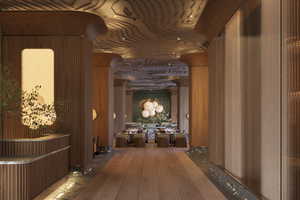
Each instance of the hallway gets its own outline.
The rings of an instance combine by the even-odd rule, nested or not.
[[[221,200],[225,198],[208,179],[204,174],[187,156],[184,152],[172,149],[164,149],[148,148],[140,149],[130,148],[132,149],[121,150],[109,161],[101,173],[98,174],[85,190],[78,195],[76,200],[105,200],[173,200]]]

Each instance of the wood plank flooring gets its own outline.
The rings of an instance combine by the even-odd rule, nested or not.
[[[76,198],[76,200],[221,200],[226,199],[208,179],[200,169],[182,151],[170,148],[165,149],[153,148],[131,148],[129,149],[123,149],[112,158],[101,172],[95,178],[84,191],[81,192]]]

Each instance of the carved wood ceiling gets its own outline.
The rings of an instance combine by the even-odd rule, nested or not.
[[[132,89],[137,90],[141,89],[142,90],[166,89],[167,88],[176,87],[177,85],[176,81],[180,79],[187,79],[189,74],[189,70],[187,65],[177,60],[163,60],[141,59],[115,59],[112,63],[112,67],[114,72],[115,78],[118,79],[128,80],[129,82],[128,86]]]
[[[4,11],[34,11],[38,10],[53,11],[77,11],[93,13],[103,18],[109,30],[107,34],[103,36],[99,36],[94,42],[95,52],[115,53],[120,55],[124,58],[147,58],[166,59],[177,58],[183,54],[198,52],[202,50],[204,40],[194,30],[196,24],[206,4],[207,0],[0,0],[0,8]]]

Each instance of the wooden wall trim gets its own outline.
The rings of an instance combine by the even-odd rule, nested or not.
[[[56,181],[66,175],[69,171],[68,162],[69,164],[69,148],[63,148],[46,156],[34,161],[30,163],[18,164],[0,164],[0,199],[15,200],[30,200],[32,199]]]
[[[70,135],[57,135],[53,134],[53,135],[43,138],[28,140],[30,139],[8,140],[0,140],[1,145],[0,150],[0,156],[3,157],[12,157],[33,156],[38,156],[49,153],[57,149],[59,149],[66,146],[70,144]]]

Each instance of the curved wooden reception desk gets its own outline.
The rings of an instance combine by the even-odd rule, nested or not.
[[[66,175],[69,171],[69,154],[70,148],[69,144],[70,136],[68,135],[51,134],[40,138],[24,139],[14,139],[0,140],[1,144],[0,155],[0,200],[28,200],[32,199],[49,186],[59,179]]]

